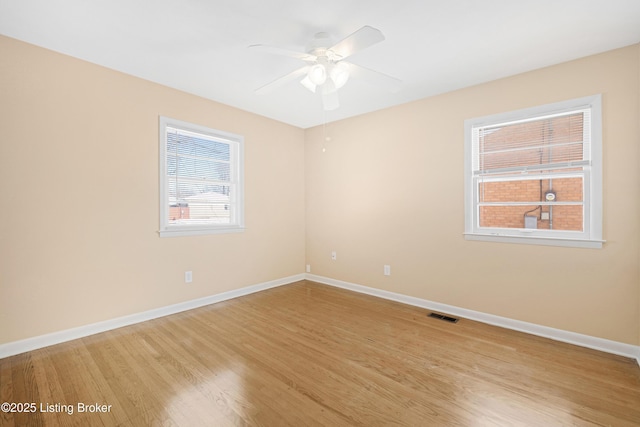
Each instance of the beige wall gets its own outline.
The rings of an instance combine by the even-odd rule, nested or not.
[[[4,215],[0,225],[0,344],[118,317],[301,273],[306,259],[315,274],[507,317],[633,344],[640,344],[640,172],[638,167],[640,132],[640,45],[626,48],[330,124],[325,154],[321,126],[306,131],[0,36],[0,130],[0,201]],[[604,121],[604,221],[605,249],[595,250],[471,242],[463,240],[463,119],[589,95],[603,93]],[[245,135],[247,232],[240,234],[159,239],[158,235],[158,115],[163,115]],[[194,284],[183,284],[184,270],[194,271]],[[392,265],[392,277],[382,276],[382,264]],[[330,261],[330,251],[338,251],[338,261]]]
[[[519,320],[631,344],[640,344],[640,301],[639,250],[640,237],[639,98],[639,45],[629,47],[446,94],[327,125],[326,152],[322,153],[323,129],[319,127],[306,130],[306,259],[314,274]],[[602,250],[491,243],[464,240],[463,184],[464,140],[463,123],[466,119],[596,94],[603,93],[604,136],[604,238],[608,241]],[[384,277],[382,264],[390,264],[392,276]],[[337,261],[330,260],[331,250],[337,251]]]
[[[0,36],[0,197],[3,215],[0,225],[0,344],[101,321],[302,273],[304,266],[304,137],[303,130],[20,42]],[[245,139],[246,201],[246,229],[245,233],[196,237],[158,238],[158,119],[159,114],[243,135]],[[185,270],[193,270],[194,282],[189,285],[183,283]]]

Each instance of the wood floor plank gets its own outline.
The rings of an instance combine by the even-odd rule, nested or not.
[[[22,404],[38,403],[39,396],[33,365],[34,353],[26,353],[17,356],[13,363],[12,371],[13,399],[12,403]],[[25,412],[20,411],[12,413],[15,425],[44,426],[43,416],[39,411],[31,412]]]
[[[493,425],[498,426],[640,426],[640,368],[632,360],[463,319],[454,324],[427,317],[427,310],[306,281],[301,282],[0,360],[0,397],[3,401],[72,404],[94,402],[113,405],[107,413],[0,413],[0,426],[180,426],[184,425],[261,426]]]
[[[12,369],[12,365],[11,361],[14,358],[8,358],[4,362],[0,358],[0,403],[11,402],[17,401],[13,398]],[[13,427],[14,425],[14,417],[4,411],[0,411],[0,426]]]
[[[291,423],[299,423],[303,420],[297,420],[299,413],[283,411],[282,403],[287,400],[291,402],[293,408],[306,404],[308,415],[318,411],[317,406],[307,402],[297,393],[292,393],[289,385],[274,379],[267,370],[261,369],[249,358],[243,355],[238,364],[238,354],[232,347],[218,339],[214,347],[220,348],[223,359],[222,369],[218,372],[222,378],[231,378],[235,384],[252,384],[252,387],[242,387],[245,400],[250,390],[259,390],[263,393],[255,393],[247,400],[253,403],[251,413],[256,414],[268,411],[273,413],[269,416],[282,418],[282,420],[290,419]],[[261,409],[259,403],[266,396],[270,399],[275,396],[281,397],[273,400],[277,403],[277,407],[267,406]],[[206,340],[197,342],[198,346],[193,349],[199,349],[202,354],[208,354],[211,350]],[[252,418],[252,424],[258,424],[260,419]],[[216,383],[221,382],[217,375],[215,379]],[[240,405],[241,401],[236,401],[235,405]],[[242,412],[247,413],[246,407]],[[229,386],[224,389],[230,390]]]

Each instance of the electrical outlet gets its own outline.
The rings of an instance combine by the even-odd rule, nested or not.
[[[384,275],[386,276],[390,276],[391,272],[390,265],[384,265]]]
[[[336,251],[332,251],[331,255],[331,259],[335,261],[336,259],[337,261],[337,255]]]
[[[311,267],[308,263],[306,266],[306,272],[309,273],[311,272]]]
[[[192,271],[186,271],[184,277],[185,283],[192,283],[193,279]]]

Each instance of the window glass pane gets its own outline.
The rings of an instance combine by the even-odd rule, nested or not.
[[[231,215],[231,186],[208,185],[171,179],[168,183],[169,193],[169,224],[181,224],[185,225],[194,224],[212,223],[219,224],[226,224],[230,223]]]
[[[478,199],[480,203],[502,202],[529,202],[546,201],[545,194],[550,191],[554,193],[555,197],[552,201],[555,203],[568,202],[579,202],[583,201],[583,177],[564,177],[562,178],[551,178],[528,180],[509,180],[499,181],[479,182],[478,195]]]
[[[482,206],[479,208],[480,222],[480,227],[499,228],[519,228],[517,229],[529,228],[543,230],[583,231],[583,205],[562,205],[540,206],[531,205],[525,206],[521,205],[513,206],[506,206]]]
[[[211,184],[182,180],[172,177],[167,180],[167,184],[169,199],[169,203],[180,202],[184,202],[187,198],[203,194],[214,193],[229,195],[231,186],[225,185],[211,185]]]

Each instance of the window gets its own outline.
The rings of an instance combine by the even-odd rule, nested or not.
[[[162,237],[236,232],[244,229],[243,196],[243,137],[236,135],[160,116],[160,233]]]
[[[465,239],[597,248],[602,247],[602,182],[601,97],[599,95],[544,106],[465,121]]]

